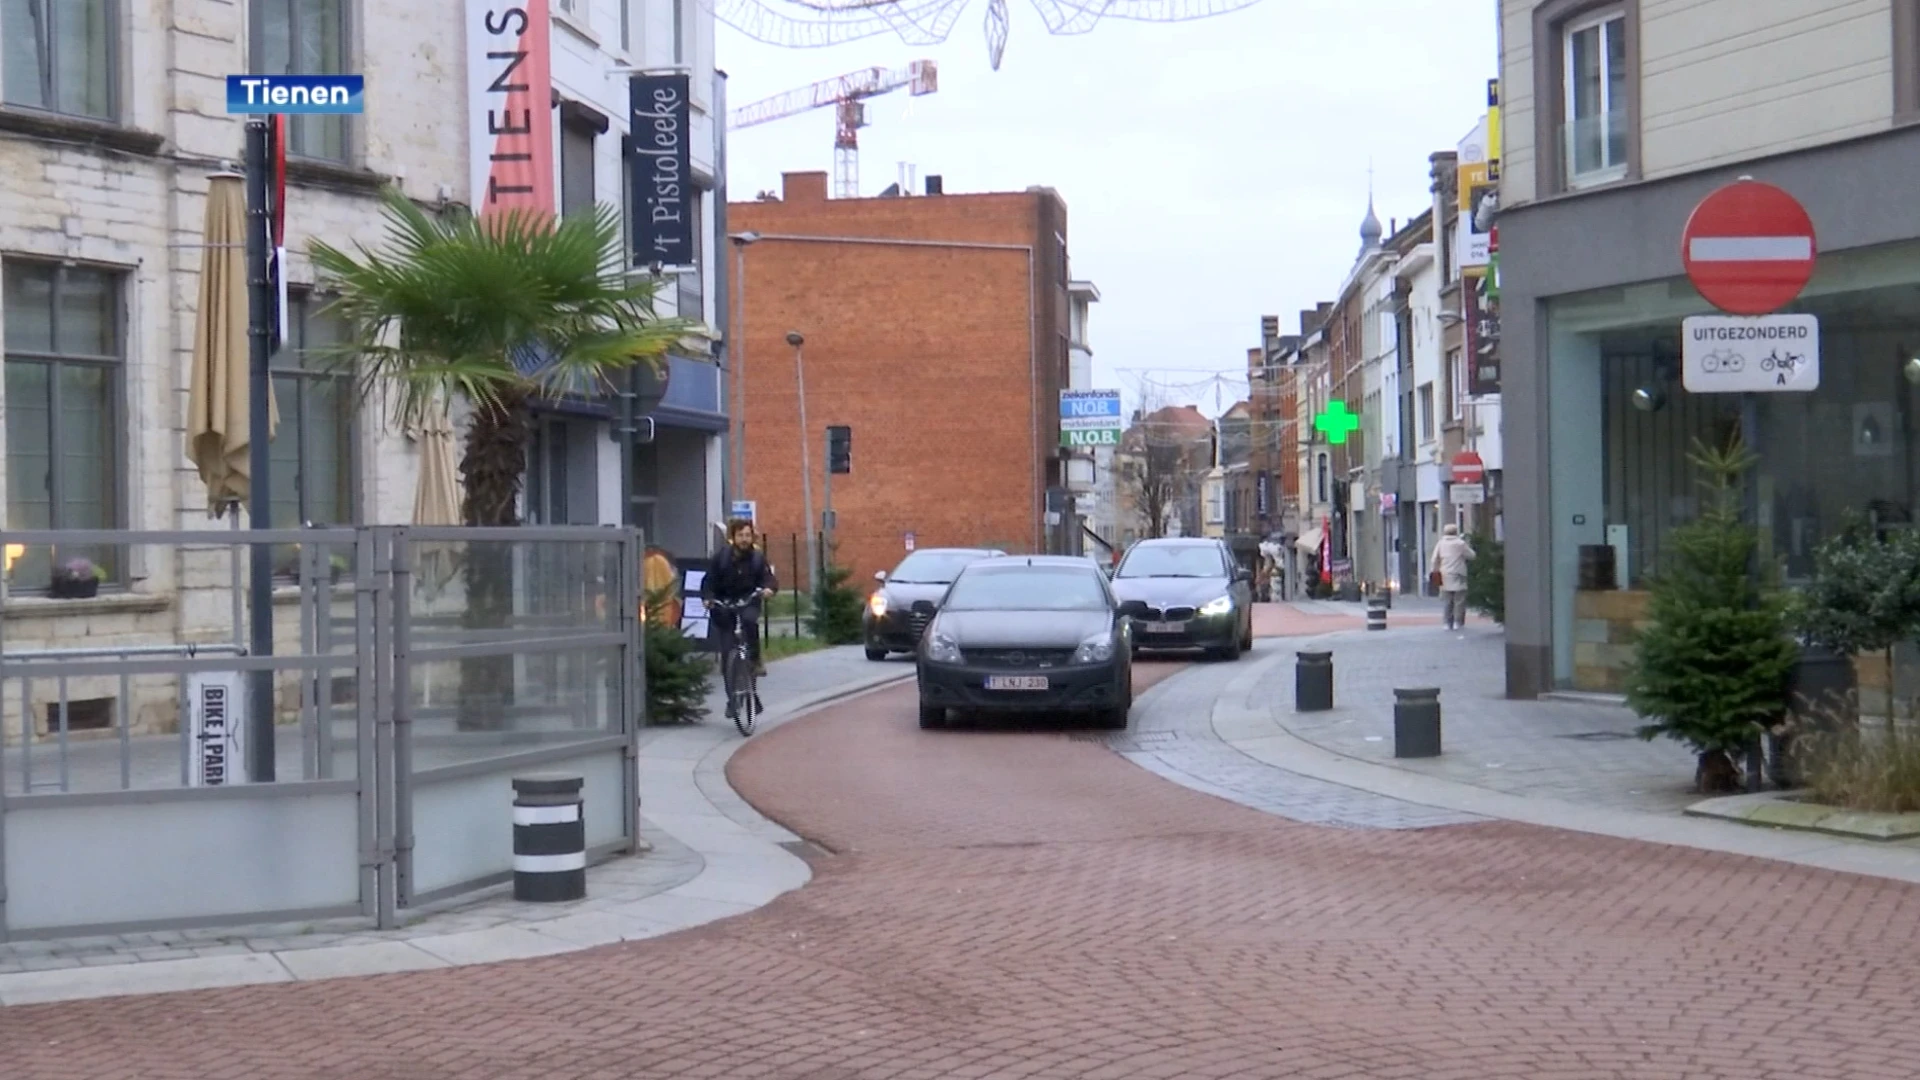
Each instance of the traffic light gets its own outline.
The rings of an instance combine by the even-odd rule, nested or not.
[[[849,474],[851,470],[851,426],[836,425],[827,427],[828,455],[829,472],[833,474]]]

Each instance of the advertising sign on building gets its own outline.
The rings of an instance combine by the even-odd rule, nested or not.
[[[734,519],[740,519],[757,525],[757,502],[753,500],[733,500],[730,505],[730,517]]]
[[[631,159],[633,264],[689,267],[696,263],[695,232],[698,217],[691,166],[691,112],[689,75],[682,73],[630,76],[630,121],[627,151]]]
[[[241,672],[197,672],[187,675],[187,693],[190,764],[189,776],[190,786],[229,786],[246,783],[244,747],[246,708],[245,680]]]
[[[1124,425],[1120,390],[1064,389],[1060,393],[1060,445],[1064,447],[1087,447],[1118,446]]]
[[[1500,92],[1498,80],[1489,80],[1487,89],[1488,111],[1472,133],[1457,148],[1458,223],[1456,248],[1461,272],[1469,277],[1485,274],[1492,257],[1492,228],[1497,215],[1500,159]]]
[[[470,205],[477,216],[512,210],[549,213],[556,211],[549,0],[524,0],[508,7],[488,0],[468,0],[465,5],[470,145]]]
[[[1482,278],[1463,281],[1461,289],[1463,324],[1468,380],[1467,392],[1470,398],[1478,399],[1499,395],[1501,387],[1501,372],[1499,346],[1500,326],[1497,303],[1483,295],[1480,286],[1490,279]]]

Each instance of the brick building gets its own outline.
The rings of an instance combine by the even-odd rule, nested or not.
[[[1048,489],[1063,484],[1056,402],[1069,377],[1071,345],[1066,206],[1052,189],[1037,187],[1019,193],[943,194],[938,177],[928,177],[927,195],[828,200],[825,172],[787,173],[781,196],[729,207],[734,256],[728,263],[739,314],[732,330],[743,421],[744,498],[753,500],[782,572],[803,526],[802,450],[795,351],[785,340],[790,331],[802,333],[807,433],[816,517],[824,511],[826,428],[851,427],[851,473],[831,477],[838,560],[862,580],[899,562],[910,534],[916,546],[992,545],[1011,551],[1056,550],[1070,538],[1045,521]]]

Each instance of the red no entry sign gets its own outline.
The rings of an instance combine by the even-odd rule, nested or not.
[[[1451,463],[1451,472],[1452,482],[1458,484],[1477,484],[1482,482],[1485,476],[1483,459],[1474,450],[1463,450],[1454,457]]]
[[[1688,276],[1706,300],[1728,314],[1751,316],[1770,314],[1796,299],[1813,274],[1817,252],[1813,223],[1807,211],[1792,195],[1770,184],[1744,179],[1713,192],[1696,207],[1683,230],[1682,257]]]

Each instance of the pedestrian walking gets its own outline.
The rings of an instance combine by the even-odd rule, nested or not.
[[[1463,628],[1466,615],[1466,600],[1468,565],[1475,557],[1473,547],[1460,536],[1457,524],[1447,524],[1443,530],[1443,537],[1435,547],[1430,563],[1430,579],[1441,591],[1445,607],[1444,621],[1448,630]]]

